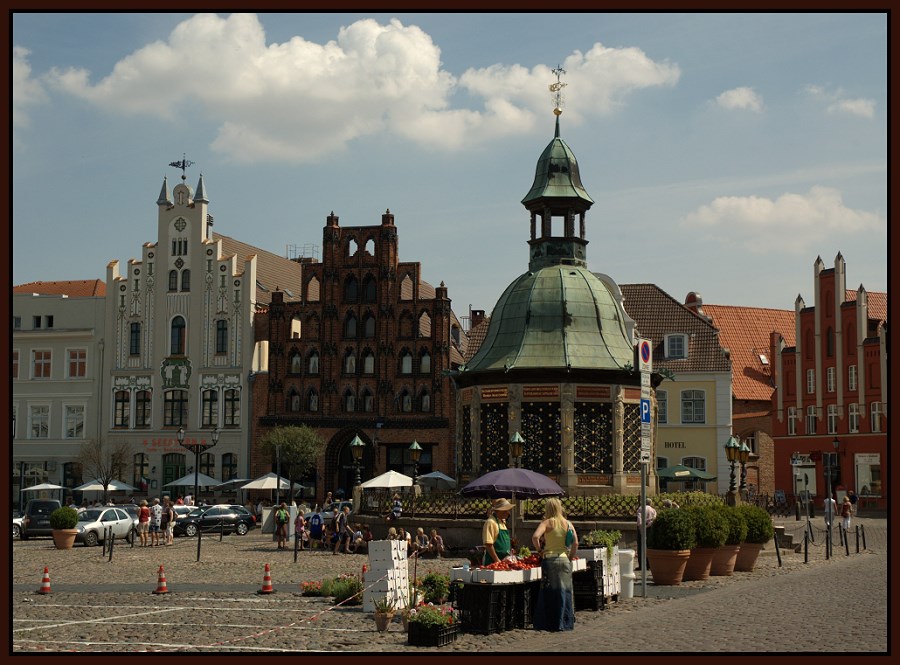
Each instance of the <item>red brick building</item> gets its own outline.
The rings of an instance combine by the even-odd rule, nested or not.
[[[314,476],[297,480],[314,488],[318,500],[327,492],[343,489],[349,497],[356,473],[349,443],[357,436],[367,444],[361,467],[363,481],[390,469],[411,475],[415,468],[408,449],[415,439],[423,450],[418,466],[419,475],[436,469],[455,476],[454,459],[455,426],[454,421],[455,396],[451,382],[444,372],[462,364],[466,339],[461,324],[452,311],[445,284],[435,288],[421,279],[421,265],[416,262],[399,262],[398,233],[389,209],[377,226],[340,227],[337,215],[329,214],[323,233],[322,261],[302,260],[302,284],[289,286],[300,290],[298,302],[288,302],[281,290],[275,292],[269,307],[256,313],[257,343],[268,360],[267,370],[256,375],[253,384],[254,443],[273,427],[304,424],[318,429],[328,445]],[[258,476],[273,470],[272,460],[254,451],[251,471]]]
[[[808,308],[800,295],[795,302],[795,346],[787,346],[782,334],[774,331],[771,338],[771,356],[774,361],[775,390],[772,397],[776,487],[796,496],[807,489],[819,506],[827,492],[826,469],[831,469],[831,484],[839,499],[842,492],[853,489],[867,504],[881,508],[887,505],[889,483],[887,479],[887,293],[867,293],[862,284],[856,291],[846,290],[845,259],[838,253],[833,269],[826,269],[820,257],[814,264],[815,305]]]

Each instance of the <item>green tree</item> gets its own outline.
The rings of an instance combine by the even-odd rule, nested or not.
[[[100,439],[88,441],[82,444],[76,461],[82,467],[82,478],[95,479],[103,485],[103,503],[107,503],[109,484],[114,480],[122,478],[126,469],[129,455],[129,448],[127,443],[122,442],[105,445]]]
[[[278,427],[269,431],[265,436],[260,439],[259,446],[261,452],[271,457],[273,461],[280,460],[281,475],[290,481],[290,497],[294,495],[294,480],[302,477],[315,467],[319,458],[324,452],[326,443],[315,429],[303,425],[297,426]]]

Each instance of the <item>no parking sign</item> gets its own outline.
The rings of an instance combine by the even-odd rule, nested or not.
[[[648,373],[652,372],[652,350],[651,341],[646,339],[640,339],[638,345],[638,355],[639,371]]]

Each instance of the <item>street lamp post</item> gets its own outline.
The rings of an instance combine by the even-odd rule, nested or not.
[[[212,431],[210,443],[195,441],[185,443],[185,431],[183,427],[180,427],[176,434],[179,444],[186,449],[194,451],[195,459],[194,472],[195,478],[193,499],[195,503],[194,505],[199,505],[199,458],[201,453],[218,444],[219,432],[217,428]]]
[[[510,455],[512,459],[513,468],[516,468],[520,462],[520,459],[523,454],[525,441],[518,430],[509,438],[509,443]]]
[[[350,445],[355,467],[355,485],[357,486],[361,484],[360,464],[364,453],[365,444],[356,434]]]
[[[418,465],[422,451],[421,447],[415,439],[408,449],[410,451],[410,455],[414,464],[413,482],[413,486],[415,486],[418,474]]]
[[[739,460],[741,465],[740,482],[739,490],[742,497],[745,496],[747,488],[746,481],[746,475],[747,473],[746,466],[749,460],[749,456],[751,451],[746,441],[742,441],[739,451]]]
[[[731,435],[725,445],[726,457],[730,464],[730,482],[727,500],[728,505],[736,505],[735,464],[739,458],[740,444],[737,436]]]

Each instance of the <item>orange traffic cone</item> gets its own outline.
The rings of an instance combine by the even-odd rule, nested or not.
[[[164,594],[169,592],[165,575],[164,570],[162,565],[160,565],[158,573],[158,584],[157,588],[152,592],[155,594]]]
[[[270,573],[270,568],[268,562],[265,565],[264,580],[263,578],[262,588],[256,594],[270,594],[275,592],[272,585]]]
[[[47,594],[51,593],[51,588],[50,583],[49,572],[48,567],[45,566],[42,579],[40,588],[37,591],[37,593],[42,594]]]

